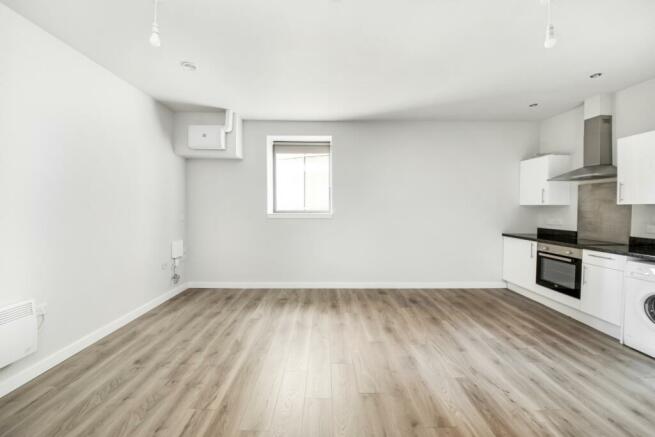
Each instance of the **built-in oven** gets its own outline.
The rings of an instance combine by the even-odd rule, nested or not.
[[[536,280],[537,284],[577,299],[580,299],[581,293],[582,260],[582,249],[539,243],[538,242]]]

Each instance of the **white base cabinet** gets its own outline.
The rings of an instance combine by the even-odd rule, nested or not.
[[[623,292],[623,281],[625,265],[627,260],[626,256],[583,250],[583,265],[581,291],[581,299],[576,299],[536,284],[537,242],[510,237],[503,237],[503,280],[507,282],[509,288],[515,291],[616,338],[620,338],[620,333],[622,322]]]
[[[626,257],[619,255],[584,250],[583,255],[583,265],[580,309],[587,314],[615,325],[620,325],[622,320],[623,286],[624,269],[626,262]]]
[[[534,289],[536,285],[536,242],[514,238],[507,237],[503,237],[503,280],[520,286],[529,289]]]
[[[617,325],[621,323],[623,272],[587,264],[584,264],[581,294],[581,304],[580,309],[584,312],[597,318],[608,322]]]
[[[570,194],[571,186],[569,182],[552,182],[547,180],[564,173],[570,170],[570,157],[567,155],[545,155],[520,162],[520,205],[569,205],[570,201]]]
[[[618,185],[617,192],[617,204],[655,204],[655,130],[641,134],[618,139],[617,146],[617,181]]]

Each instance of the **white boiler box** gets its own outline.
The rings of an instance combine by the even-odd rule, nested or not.
[[[225,133],[222,125],[190,125],[188,128],[188,147],[192,149],[211,150],[226,150],[225,137]]]

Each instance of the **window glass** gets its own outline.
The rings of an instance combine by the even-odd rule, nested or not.
[[[274,212],[330,212],[330,145],[313,145],[309,143],[305,145],[288,145],[276,143],[273,147],[274,161]]]

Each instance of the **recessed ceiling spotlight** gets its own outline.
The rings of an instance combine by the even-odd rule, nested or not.
[[[598,72],[593,74],[592,74],[589,76],[590,78],[595,79],[600,77],[604,74],[600,72]]]
[[[187,61],[181,61],[180,64],[183,69],[187,71],[196,71],[198,68],[197,64]]]
[[[533,108],[538,106],[538,103],[533,103],[528,106],[531,108]]]

